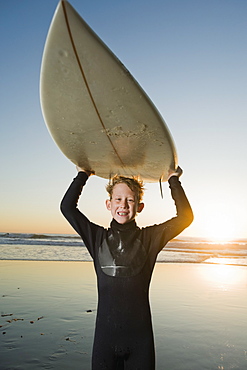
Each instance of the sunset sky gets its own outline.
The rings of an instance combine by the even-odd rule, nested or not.
[[[178,152],[179,164],[184,170],[181,180],[194,211],[195,221],[182,235],[223,240],[247,238],[247,76],[247,2],[243,0],[126,0],[122,1],[110,0],[71,0],[71,4],[125,65],[144,89],[161,113],[171,132]],[[1,186],[0,199],[0,232],[49,233],[73,233],[72,229],[63,218],[59,210],[60,201],[76,172],[75,166],[60,152],[47,130],[40,108],[39,85],[41,60],[47,32],[57,4],[57,0],[9,0],[0,2],[1,56],[0,105],[0,159]],[[158,184],[146,184],[145,209],[136,219],[140,226],[162,222],[175,214],[167,183],[163,183],[164,197],[162,201]],[[106,190],[106,180],[93,176],[89,180],[79,207],[93,222],[108,226],[111,214],[105,209]]]

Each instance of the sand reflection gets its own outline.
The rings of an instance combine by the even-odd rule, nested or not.
[[[247,284],[246,283],[247,276],[246,272],[246,268],[240,266],[236,266],[228,265],[224,264],[224,259],[221,259],[221,264],[211,265],[210,264],[209,269],[201,269],[201,273],[203,278],[213,287],[222,289],[226,290],[231,289],[235,289],[241,285]]]

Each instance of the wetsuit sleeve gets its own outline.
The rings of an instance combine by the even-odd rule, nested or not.
[[[83,172],[79,172],[69,187],[62,200],[60,208],[62,213],[67,220],[74,229],[81,237],[90,253],[93,258],[94,256],[94,249],[97,232],[100,226],[94,224],[89,221],[85,215],[81,213],[77,207],[78,201],[82,191],[83,187],[88,179],[88,175]]]
[[[155,229],[155,233],[158,239],[156,242],[159,247],[159,252],[163,248],[168,241],[175,237],[179,234],[192,223],[193,219],[193,213],[189,202],[179,180],[178,176],[173,176],[168,180],[171,191],[171,194],[176,206],[176,217],[173,218],[159,225],[156,225]]]

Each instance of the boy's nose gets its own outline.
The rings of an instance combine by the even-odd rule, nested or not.
[[[126,200],[122,200],[122,204],[121,202],[122,207],[127,208],[128,206],[128,201]]]

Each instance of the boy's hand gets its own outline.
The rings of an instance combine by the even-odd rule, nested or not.
[[[176,170],[174,171],[175,170],[170,170],[169,173],[168,179],[169,181],[170,177],[175,176],[180,177],[182,175],[183,171],[179,166],[178,166]]]
[[[85,172],[88,176],[88,177],[95,174],[95,172],[90,170],[86,170],[82,168],[81,168],[78,166],[76,166],[77,171],[80,172]]]

